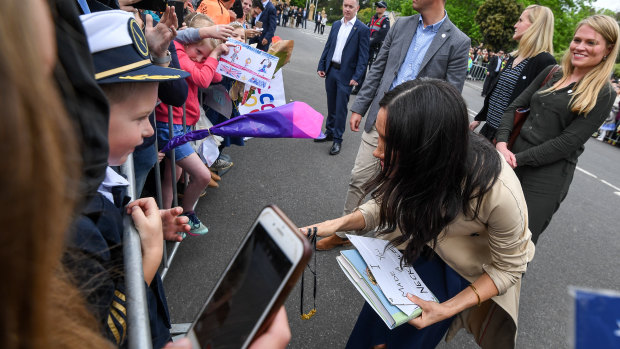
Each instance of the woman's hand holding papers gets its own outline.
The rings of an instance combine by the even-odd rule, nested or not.
[[[483,273],[474,283],[464,289],[454,297],[444,302],[440,303],[426,301],[414,295],[408,293],[407,298],[421,308],[422,312],[420,316],[409,321],[409,324],[419,329],[421,329],[443,320],[447,319],[469,308],[480,304],[499,294],[499,292],[495,284],[491,278],[487,273]]]

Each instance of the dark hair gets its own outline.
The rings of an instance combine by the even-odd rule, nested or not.
[[[253,0],[252,3],[252,7],[255,8],[259,8],[262,12],[264,9],[264,7],[261,1],[259,0]]]
[[[391,241],[393,245],[408,243],[404,253],[404,262],[413,263],[421,253],[425,245],[430,242],[435,246],[439,235],[460,213],[471,219],[476,219],[484,195],[491,189],[501,170],[501,161],[495,149],[485,140],[469,131],[467,107],[459,92],[450,84],[442,80],[422,78],[403,83],[385,94],[379,104],[387,113],[384,139],[385,143],[383,169],[365,186],[366,194],[371,194],[380,206],[380,234],[387,234],[398,228],[403,234]]]
[[[237,18],[243,18],[244,14],[243,11],[242,0],[235,0],[234,4],[232,5],[231,9],[235,14]]]

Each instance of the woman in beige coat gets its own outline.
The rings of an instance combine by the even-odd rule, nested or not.
[[[329,236],[338,231],[358,230],[364,232],[376,229],[379,237],[390,240],[403,251],[403,262],[413,265],[440,302],[426,302],[412,295],[407,297],[423,309],[421,316],[390,331],[375,312],[366,303],[346,346],[352,348],[434,348],[448,331],[447,340],[451,339],[460,328],[466,328],[483,348],[510,348],[515,346],[521,277],[534,254],[534,246],[530,240],[531,234],[527,227],[527,209],[519,182],[511,168],[485,139],[468,131],[467,108],[459,92],[446,82],[430,79],[419,79],[404,83],[386,94],[381,102],[377,120],[379,143],[374,155],[379,158],[382,168],[367,186],[367,191],[373,198],[352,214],[316,225],[319,236]]]

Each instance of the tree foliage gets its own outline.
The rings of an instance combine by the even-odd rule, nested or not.
[[[473,44],[482,41],[482,35],[479,24],[474,19],[479,7],[484,3],[484,0],[462,0],[458,1],[447,1],[445,7],[451,21],[462,31],[471,38]]]
[[[450,19],[458,28],[471,38],[473,44],[483,42],[491,49],[501,48],[507,50],[515,48],[517,44],[512,38],[514,31],[513,27],[523,9],[532,4],[537,4],[549,7],[555,15],[554,46],[555,54],[560,54],[568,48],[577,23],[589,15],[596,13],[602,13],[607,14],[620,20],[620,13],[614,13],[608,10],[595,10],[592,5],[594,0],[447,0],[445,6]],[[325,8],[330,23],[342,17],[342,0],[318,0],[318,10]],[[388,6],[388,11],[394,11],[396,16],[407,16],[416,13],[413,9],[411,0],[385,0]],[[357,17],[365,22],[367,16],[374,14],[374,0],[360,0],[361,10]],[[293,3],[305,4],[305,0],[292,0]]]
[[[514,31],[514,24],[518,19],[522,11],[522,5],[512,0],[487,0],[479,7],[474,20],[479,24],[485,46],[493,51],[497,51],[501,49],[505,50],[514,48],[516,44],[512,38]]]

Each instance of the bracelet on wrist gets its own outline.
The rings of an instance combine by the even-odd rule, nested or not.
[[[470,284],[469,287],[473,290],[477,297],[478,301],[477,306],[480,307],[481,303],[481,299],[479,294],[477,290],[473,284]]]
[[[150,55],[151,62],[154,64],[166,64],[171,62],[171,54],[169,50],[168,50],[164,53],[166,54],[162,57],[156,57],[152,55]]]

